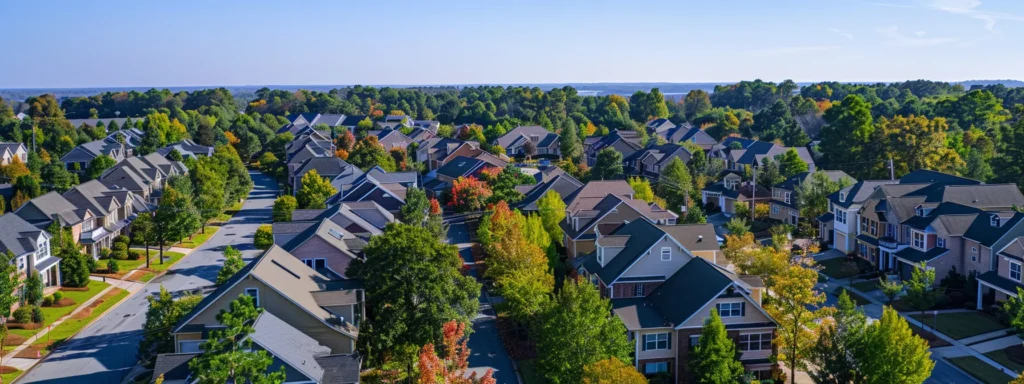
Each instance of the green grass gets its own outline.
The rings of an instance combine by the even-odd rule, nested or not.
[[[869,300],[852,291],[848,290],[844,287],[839,290],[846,291],[848,296],[859,306],[867,305],[871,303]]]
[[[982,382],[990,384],[1004,384],[1010,381],[1012,378],[998,369],[988,364],[973,356],[963,356],[965,357],[950,358],[946,360],[960,368],[975,378]]]
[[[847,263],[847,258],[837,258],[829,259],[817,262],[817,264],[823,267],[822,273],[823,273],[834,279],[844,279],[857,274],[860,272],[853,272],[845,270],[843,265]]]
[[[17,371],[5,374],[0,375],[0,379],[4,383],[12,383],[24,373],[23,371],[19,370],[17,370]]]
[[[160,272],[164,271],[168,269],[183,258],[185,254],[177,252],[164,251],[164,255],[167,259],[161,265],[159,259],[152,261],[149,269],[156,272]]]
[[[211,237],[215,234],[220,227],[218,226],[206,226],[205,233],[198,232],[191,237],[193,238],[184,240],[180,243],[173,246],[175,247],[186,248],[194,249],[201,245]]]
[[[216,216],[212,221],[215,222],[225,222],[231,219],[232,216],[242,209],[242,207],[245,201],[244,200],[237,203],[228,208],[222,213]]]
[[[119,270],[122,274],[144,266],[146,262],[145,258],[140,258],[137,260],[114,260],[118,264]],[[151,249],[149,252],[151,258],[157,255],[159,251]],[[107,261],[105,260],[100,261],[102,267],[106,268],[105,267]],[[137,251],[141,253],[145,252],[145,250],[137,250],[133,249],[133,251]]]
[[[852,287],[866,293],[869,292],[880,289],[879,280],[875,279],[874,280],[870,280],[853,283]]]
[[[957,340],[1007,328],[993,317],[984,314],[980,312],[958,312],[956,313],[943,313],[938,315],[937,321],[932,320],[934,316],[927,314],[923,317],[919,314],[911,316],[916,320],[920,321],[930,329],[934,323],[939,332]]]
[[[79,307],[86,301],[93,297],[110,285],[110,284],[98,281],[90,281],[88,287],[88,291],[61,291],[64,296],[75,301],[75,305],[64,307],[41,307],[44,317],[44,326],[34,330],[16,329],[10,329],[11,333],[20,335],[28,338],[34,335],[55,321],[67,315]]]
[[[73,336],[82,329],[113,306],[128,296],[129,292],[120,288],[116,288],[109,293],[106,300],[94,308],[88,317],[80,319],[68,319],[53,329],[46,335],[36,342],[34,345],[46,344],[48,339],[54,343],[44,350],[44,354],[48,354],[54,346]]]
[[[1008,352],[1009,348],[1005,349],[997,350],[989,352],[984,354],[986,356],[1007,368],[1011,369],[1018,373],[1024,372],[1024,364],[1021,364],[1014,361],[1009,357]]]
[[[542,384],[546,383],[543,377],[536,372],[535,360],[532,359],[528,360],[524,360],[516,361],[524,384]]]

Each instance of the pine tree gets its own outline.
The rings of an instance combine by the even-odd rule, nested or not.
[[[225,327],[211,331],[207,340],[200,345],[201,354],[189,361],[189,369],[196,381],[201,384],[219,384],[227,382],[282,383],[285,379],[285,370],[283,366],[277,372],[268,372],[275,359],[264,350],[253,348],[253,341],[246,336],[254,332],[253,324],[264,310],[255,306],[254,299],[247,295],[243,295],[230,303],[230,309],[221,311],[215,318]]]
[[[720,384],[735,383],[744,373],[744,366],[739,362],[735,343],[728,336],[717,310],[712,309],[709,317],[705,320],[698,343],[691,354],[688,363],[693,378],[699,383]]]

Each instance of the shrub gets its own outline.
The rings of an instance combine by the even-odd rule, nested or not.
[[[45,319],[45,318],[42,311],[40,307],[36,306],[32,306],[34,307],[31,307],[31,319],[33,323],[43,323]]]
[[[45,296],[43,300],[42,305],[46,307],[52,306],[55,301],[53,297],[54,296]]]
[[[108,248],[103,248],[100,250],[99,257],[101,259],[107,259],[109,258],[111,254],[111,250]]]
[[[55,302],[60,300],[65,297],[64,296],[62,292],[59,291],[55,292],[54,292],[52,296]]]
[[[111,255],[113,259],[120,260],[126,260],[128,257],[128,248],[127,244],[123,243],[114,243],[112,247],[112,251]]]
[[[128,260],[138,260],[142,258],[142,253],[145,251],[133,250],[129,250],[128,253]]]
[[[113,244],[122,243],[127,245],[130,243],[130,239],[128,236],[124,235],[117,235],[113,240]]]
[[[97,270],[99,266],[98,267],[98,262],[93,256],[89,255],[85,255],[86,263],[88,269],[90,273],[95,273]]]
[[[109,259],[107,263],[107,272],[110,273],[118,273],[119,271],[119,266],[114,259]]]
[[[958,307],[962,306],[965,301],[967,300],[966,296],[963,292],[959,291],[951,291],[946,294],[948,299],[950,307]]]
[[[26,306],[22,306],[15,310],[12,316],[15,322],[20,323],[32,323],[32,315],[30,307]]]

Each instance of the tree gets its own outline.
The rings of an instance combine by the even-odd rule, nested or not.
[[[806,370],[806,360],[815,340],[812,329],[817,321],[828,314],[828,308],[810,310],[825,301],[825,295],[814,288],[818,275],[815,270],[799,265],[787,265],[771,282],[772,290],[775,294],[774,300],[765,308],[771,317],[777,321],[778,325],[776,344],[778,348],[778,361],[783,361],[790,370],[790,379],[795,381],[795,373],[797,369]]]
[[[815,219],[820,216],[829,211],[829,200],[828,196],[852,184],[852,180],[846,177],[842,177],[837,180],[833,180],[826,172],[816,171],[806,178],[795,188],[796,204],[800,210],[801,216]]]
[[[116,162],[113,158],[105,154],[101,154],[90,161],[85,172],[85,178],[89,180],[97,179],[108,169],[114,166]]]
[[[373,135],[368,135],[356,143],[348,158],[348,162],[366,171],[377,165],[387,172],[394,172],[397,168],[394,158],[388,152],[379,142],[377,136]]]
[[[806,133],[802,130],[793,117],[789,107],[784,100],[779,99],[774,102],[771,107],[765,109],[754,115],[754,123],[749,128],[748,137],[758,136],[760,140],[771,142],[777,140],[781,140],[784,145],[790,147],[799,147],[804,146],[810,143],[810,139]]]
[[[611,357],[584,366],[582,380],[582,384],[644,384],[648,383],[647,378],[632,366],[624,363],[615,357]]]
[[[708,112],[712,109],[712,104],[709,95],[705,90],[690,90],[685,97],[684,102],[684,115],[687,121],[692,121],[696,117],[704,114]]]
[[[136,242],[141,242],[145,248],[146,268],[150,268],[150,245],[154,242],[156,237],[153,217],[147,213],[140,213],[131,224],[131,234],[136,240]]]
[[[400,212],[400,216],[405,224],[420,225],[426,218],[430,204],[424,191],[418,188],[411,188],[407,190],[406,200],[406,204],[401,207]]]
[[[895,299],[902,291],[904,287],[903,283],[896,280],[888,280],[880,278],[879,284],[880,288],[883,293],[887,298],[887,304],[890,306]]]
[[[460,212],[477,211],[481,210],[492,194],[487,185],[473,176],[465,177],[460,177],[452,182],[452,186],[448,196],[448,205]]]
[[[780,170],[779,163],[774,159],[769,157],[765,157],[761,166],[756,169],[756,183],[765,188],[770,190],[772,186],[785,180],[785,179]]]
[[[216,285],[221,285],[228,281],[230,278],[244,267],[245,263],[242,259],[242,253],[229,245],[223,250],[224,260],[222,267],[218,273],[216,281]]]
[[[571,119],[566,119],[563,123],[559,135],[559,147],[562,158],[577,162],[582,158],[582,148],[581,141],[577,132],[577,127],[573,125]]]
[[[934,269],[928,268],[926,263],[922,262],[919,264],[915,265],[912,271],[910,280],[905,281],[906,293],[906,300],[911,307],[920,311],[922,319],[925,311],[932,308],[938,301],[942,295],[941,287],[935,287],[936,279],[936,274]]]
[[[50,189],[54,190],[60,193],[65,192],[79,183],[78,175],[67,170],[61,161],[53,161],[42,167],[41,174],[41,179],[46,181],[50,185]],[[0,212],[2,212],[2,207],[0,207]]]
[[[357,137],[362,138],[366,136],[367,132],[373,129],[374,125],[373,121],[368,117],[358,122],[355,128],[355,132]]]
[[[32,198],[25,194],[20,191],[15,191],[15,195],[11,202],[11,210],[14,211],[32,199]]]
[[[668,203],[663,199],[655,195],[650,183],[647,179],[639,177],[631,177],[627,179],[627,181],[634,191],[634,199],[641,200],[650,203],[655,203],[664,208]]]
[[[565,284],[549,305],[540,313],[536,327],[537,370],[553,384],[577,383],[582,375],[584,367],[595,362],[613,357],[629,364],[633,363],[630,354],[632,347],[626,337],[626,329],[618,317],[611,313],[611,305],[608,299],[601,298],[597,288],[587,282],[578,282],[571,280],[566,280]]]
[[[202,295],[187,295],[175,300],[173,295],[161,285],[159,294],[147,296],[149,304],[142,330],[143,338],[140,342],[138,359],[145,360],[156,354],[174,352],[174,341],[170,330],[182,317],[191,312],[194,307],[201,301]]]
[[[831,321],[824,322],[819,328],[817,341],[808,354],[808,360],[812,368],[808,373],[815,383],[844,384],[864,381],[863,375],[859,371],[855,355],[861,346],[866,324],[866,318],[864,314],[856,309],[856,305],[847,294],[845,290],[841,290],[836,312]]]
[[[312,169],[301,177],[301,187],[297,194],[297,200],[298,206],[304,209],[322,209],[326,208],[326,200],[337,193],[330,180],[320,176],[316,169]]]
[[[856,356],[859,370],[865,377],[864,383],[870,384],[893,383],[902,383],[917,384],[922,383],[929,378],[936,362],[930,359],[929,343],[913,333],[908,324],[894,309],[885,306],[881,318],[867,327],[863,339],[863,344]]]
[[[823,158],[823,163],[835,169],[842,169],[856,177],[864,177],[871,165],[864,165],[870,140],[875,129],[872,119],[871,106],[858,95],[848,95],[839,103],[833,104],[831,108],[825,111],[824,118],[827,123],[820,132],[821,141],[819,145]]]
[[[562,244],[564,236],[559,223],[564,220],[566,215],[565,210],[566,206],[558,192],[550,189],[537,203],[538,208],[537,213],[541,218],[545,229],[553,242]]]
[[[878,124],[871,141],[874,146],[870,152],[879,156],[872,176],[888,177],[888,168],[883,159],[892,158],[895,176],[899,177],[916,169],[928,169],[946,173],[954,173],[966,166],[957,152],[947,146],[947,136],[948,126],[943,118],[929,119],[923,116],[914,116],[908,117],[896,116],[891,120],[882,118]]]
[[[375,314],[362,324],[358,346],[366,358],[368,367],[378,367],[385,363],[387,356],[441,340],[443,324],[454,319],[465,324],[477,313],[480,285],[472,277],[461,275],[462,261],[455,246],[443,243],[425,228],[393,222],[386,227],[383,234],[372,237],[365,249],[366,260],[355,260],[349,267],[346,273],[349,278],[362,278],[365,291],[367,311]]]
[[[215,318],[225,327],[212,330],[207,340],[200,345],[201,353],[189,362],[189,369],[196,381],[202,384],[221,384],[227,382],[250,382],[257,384],[282,383],[285,379],[285,370],[283,366],[276,372],[267,372],[275,360],[267,351],[253,348],[253,341],[247,336],[254,332],[253,324],[264,310],[255,306],[253,297],[247,295],[242,295],[230,303],[230,310],[222,309]]]
[[[705,319],[698,343],[691,354],[688,362],[692,376],[697,382],[713,384],[726,384],[735,383],[744,373],[744,367],[738,360],[738,355],[734,341],[729,337],[716,309],[712,309],[709,317]]]
[[[505,300],[505,311],[515,320],[522,323],[533,317],[542,308],[554,286],[553,276],[548,273],[549,260],[545,250],[527,239],[525,219],[518,211],[511,211],[505,201],[500,201],[494,208],[495,212],[488,217],[488,226],[481,225],[485,232],[479,236],[485,245],[488,266],[485,276],[494,280],[495,286]],[[497,233],[486,234],[495,229]]]
[[[163,246],[168,239],[176,242],[194,233],[200,226],[200,215],[192,204],[190,196],[181,193],[169,186],[165,188],[154,217],[154,228],[157,234],[156,244],[159,246],[161,265],[164,261],[163,254],[164,248]]]
[[[13,186],[16,191],[21,193],[28,198],[34,198],[40,196],[42,193],[42,188],[38,180],[34,176],[28,175],[20,176],[14,181]]]
[[[1002,129],[1001,135],[1002,137],[999,156],[992,160],[996,170],[996,179],[1002,182],[1015,183],[1020,187],[1024,187],[1024,118],[1019,118],[1024,116],[1024,107],[1019,107],[1016,114],[1018,117],[1016,122]]]
[[[289,195],[284,195],[277,198],[274,203],[272,210],[273,211],[272,215],[275,222],[286,222],[291,221],[292,213],[298,206],[296,198]]]
[[[1021,295],[1022,291],[1021,287],[1017,289],[1018,296],[1008,296],[1006,301],[1004,301],[1001,308],[1003,312],[1009,320],[1010,326],[1015,334],[1019,335],[1024,334],[1024,296]]]
[[[790,148],[785,152],[777,156],[776,158],[778,162],[780,172],[784,178],[788,178],[804,172],[808,172],[809,168],[808,164],[803,160],[802,160],[797,151],[796,148]]]
[[[254,244],[257,249],[264,250],[268,249],[274,244],[274,240],[272,230],[272,226],[268,224],[264,224],[259,227],[256,232],[254,236]]]
[[[682,207],[686,205],[688,197],[693,189],[693,179],[688,169],[681,159],[677,157],[671,160],[662,171],[658,184],[658,193],[661,197],[665,198],[668,204],[667,208],[680,213]]]
[[[168,153],[166,156],[168,160],[175,161],[179,161],[179,162],[183,160],[183,158],[181,154],[176,148],[172,148]]]
[[[443,340],[440,346],[445,356],[444,358],[438,357],[434,344],[430,343],[422,347],[419,357],[419,368],[417,384],[495,384],[496,380],[492,378],[493,369],[489,369],[482,377],[477,378],[475,372],[467,374],[469,356],[471,351],[468,347],[468,339],[465,335],[465,324],[453,320],[445,323],[442,328]]]
[[[7,319],[11,314],[11,309],[18,299],[15,292],[20,284],[20,278],[14,261],[16,257],[12,251],[8,250],[0,255],[0,318]],[[0,350],[2,350],[3,342],[7,335],[6,321],[0,321],[0,332],[4,338],[0,338]]]
[[[742,236],[749,233],[751,227],[747,222],[747,220],[743,217],[738,214],[729,221],[724,225],[724,229],[728,230],[729,234],[737,236]]]
[[[537,181],[533,177],[524,173],[517,167],[511,163],[502,168],[488,168],[481,172],[481,179],[488,183],[492,192],[491,197],[488,202],[492,204],[500,201],[504,201],[510,204],[518,203],[525,196],[514,187],[520,185],[528,185],[533,184]]]
[[[597,160],[595,166],[591,171],[591,179],[596,180],[609,180],[623,177],[623,158],[622,153],[609,146],[599,151],[597,155]]]
[[[225,195],[227,174],[225,170],[217,165],[214,159],[206,158],[201,158],[190,170],[189,177],[191,178],[194,188],[193,192],[195,196],[194,204],[198,211],[203,222],[202,230],[205,234],[205,224],[216,218],[224,211],[226,202]]]
[[[44,285],[40,274],[36,271],[31,271],[24,285],[24,302],[28,305],[37,307],[41,305],[44,297]]]

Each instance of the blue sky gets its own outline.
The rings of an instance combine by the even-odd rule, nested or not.
[[[531,0],[503,1],[329,1],[325,0],[293,1],[65,1],[14,1],[5,3],[0,35],[5,37],[0,62],[0,88],[54,87],[355,84],[447,84],[599,82],[727,82],[749,79],[812,81],[898,81],[917,78],[947,80],[1024,78],[1024,1],[932,0],[825,1],[821,0],[649,1]]]

